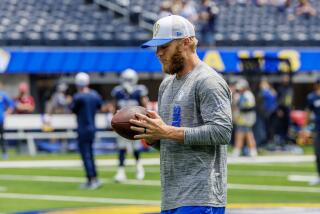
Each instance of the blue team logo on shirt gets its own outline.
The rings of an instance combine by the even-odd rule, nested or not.
[[[181,107],[178,105],[174,105],[173,109],[172,120],[172,124],[170,125],[177,127],[181,127]]]

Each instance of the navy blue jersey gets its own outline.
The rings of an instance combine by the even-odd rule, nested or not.
[[[96,112],[100,109],[102,104],[102,100],[100,96],[96,91],[92,90],[88,91],[90,92],[79,92],[74,95],[72,104],[71,105],[71,110],[76,114],[77,118],[78,129],[78,133],[83,133],[94,132],[95,130],[95,116]]]
[[[318,131],[319,129],[320,131],[320,95],[316,94],[315,92],[311,92],[308,96],[307,98],[308,108],[314,113],[315,117],[315,123]]]
[[[127,92],[128,91],[124,89],[123,86],[119,85],[114,88],[111,93],[112,97],[116,100],[117,105],[117,109],[120,109],[124,107],[131,106],[138,106],[142,104],[140,103],[141,97],[146,96],[148,95],[148,91],[146,87],[143,85],[135,85],[131,93]]]

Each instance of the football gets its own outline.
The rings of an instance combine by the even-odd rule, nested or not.
[[[128,121],[131,119],[137,119],[135,115],[137,113],[139,113],[145,115],[147,114],[147,109],[143,107],[139,106],[129,106],[131,107],[126,107],[119,110],[113,117],[111,123],[112,128],[121,136],[127,139],[133,140],[134,139],[134,135],[140,134],[141,133],[131,130],[129,127],[133,125]]]

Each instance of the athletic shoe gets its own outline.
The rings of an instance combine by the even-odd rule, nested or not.
[[[115,181],[121,183],[119,182],[124,182],[126,180],[126,176],[124,167],[119,167],[117,171],[117,173],[114,178]]]
[[[145,172],[142,164],[138,163],[136,166],[136,179],[139,180],[143,180],[145,176]]]
[[[240,157],[241,151],[240,149],[234,148],[232,153],[231,156],[235,158],[238,157]]]
[[[250,157],[257,157],[258,155],[257,150],[255,149],[250,149],[249,154]]]
[[[102,185],[103,184],[99,181],[93,181],[89,182],[83,183],[80,185],[80,189],[87,189],[94,190],[100,188]]]
[[[103,185],[102,182],[101,182],[98,180],[90,182],[89,187],[89,189],[94,190],[99,188]]]

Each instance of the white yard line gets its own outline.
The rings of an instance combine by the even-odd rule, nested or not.
[[[228,171],[228,175],[235,176],[247,176],[266,177],[264,176],[271,177],[286,177],[290,175],[291,174],[298,174],[308,176],[316,175],[317,174],[311,172],[295,171],[291,171],[285,172],[287,171],[278,172],[280,171],[262,170],[259,171],[255,170],[256,171],[250,170],[234,170],[229,169]],[[155,173],[159,174],[160,172],[160,168],[158,167],[150,167],[150,166],[144,168],[145,172],[150,173]],[[112,172],[116,172],[117,168],[116,166],[109,166],[107,167],[101,167],[100,166],[99,171]],[[72,167],[67,168],[64,168],[64,170],[71,171],[83,171],[83,167]],[[126,172],[135,172],[136,170],[135,166],[129,166],[125,168]],[[48,168],[51,170],[63,170],[60,168]]]
[[[85,178],[80,177],[76,177],[56,176],[39,176],[19,175],[0,175],[0,180],[6,180],[27,181],[36,181],[49,182],[74,183],[78,183],[85,182]],[[140,181],[136,180],[131,180],[129,179],[122,183],[124,184],[131,185],[153,186],[160,186],[160,181],[154,180],[144,180]],[[104,183],[115,183],[113,179],[102,179],[100,180]]]
[[[160,167],[159,166],[155,167],[146,166],[145,168],[144,166],[144,169],[146,173],[158,173],[159,175],[160,171]],[[116,172],[116,170],[119,168],[115,166],[116,167],[111,167],[107,166],[109,167],[101,167],[100,166],[99,171]],[[134,166],[129,166],[127,167],[126,165],[125,170],[127,172],[136,172],[136,167]],[[79,167],[79,169],[83,170],[82,166],[80,169]]]
[[[73,177],[55,176],[38,176],[20,175],[0,175],[0,180],[4,180],[25,181],[35,181],[52,182],[56,182],[61,183],[59,182],[66,183],[80,183],[85,181],[85,179],[81,177]]]
[[[315,173],[312,177],[312,175],[289,175],[288,178],[289,181],[298,182],[310,182],[316,180],[317,177]]]
[[[238,158],[231,157],[231,156],[227,158],[227,162],[230,164],[249,164],[268,163],[286,163],[305,162],[310,162],[315,160],[315,157],[312,155],[287,155],[283,156],[268,156],[248,157],[236,157]]]
[[[288,155],[286,156],[261,156],[253,158],[247,157],[240,157],[238,158],[228,157],[228,164],[248,164],[271,163],[285,163],[306,162],[310,162],[314,161],[314,155]],[[44,167],[48,168],[55,167],[53,168],[60,167],[78,167],[82,166],[81,160],[38,160],[28,161],[22,160],[24,161],[0,161],[0,168],[39,168]],[[145,158],[141,160],[143,165],[159,165],[160,163],[159,158]],[[97,160],[97,165],[104,166],[115,166],[118,164],[118,160]],[[126,160],[126,165],[135,165],[135,160],[131,159]]]
[[[307,192],[320,193],[320,188],[311,187],[289,186],[266,185],[239,184],[228,184],[228,188],[231,189],[255,190],[271,191],[288,192]],[[35,176],[15,175],[0,175],[0,180],[18,180],[31,181],[54,182],[77,183],[83,182],[84,180],[83,178],[75,177],[52,176]],[[133,180],[128,180],[122,184],[133,185],[156,186],[160,186],[160,181],[154,180],[145,180],[141,181]],[[113,179],[102,179],[102,182],[107,183],[114,183]]]
[[[316,193],[320,193],[320,188],[308,187],[290,186],[285,186],[267,185],[260,185],[242,184],[228,184],[228,188],[230,189],[234,189],[253,190],[274,191],[277,192],[303,192]]]
[[[121,199],[111,198],[89,197],[70,196],[56,195],[50,195],[34,194],[30,194],[8,193],[0,193],[0,198],[20,199],[37,200],[55,201],[74,202],[92,203],[113,204],[120,204],[141,205],[159,205],[161,201],[153,200],[148,200],[126,199]]]
[[[315,161],[310,161],[306,160],[301,162],[297,162],[281,163],[277,163],[277,166],[291,168],[289,167],[298,168],[303,168],[307,166],[310,167],[310,163],[315,163]],[[259,163],[256,165],[261,166],[274,166],[274,163]]]
[[[35,160],[33,161],[0,161],[0,168],[32,168],[55,167],[53,168],[60,167],[78,167],[82,166],[82,162],[79,160]],[[97,165],[104,166],[115,166],[118,164],[118,160],[97,160]],[[161,164],[159,158],[150,158],[146,159],[142,159],[141,162],[144,165],[157,165]],[[126,160],[126,165],[135,165],[135,160],[131,159],[127,159],[129,160]]]
[[[291,174],[304,174],[309,176],[310,175],[315,175],[315,173],[309,172],[297,172],[289,171],[291,172],[281,171],[283,172],[276,171],[260,170],[262,171],[244,170],[228,170],[228,175],[235,176],[248,176],[261,177],[259,176],[266,177],[286,177],[290,175]]]
[[[56,170],[77,171],[83,171],[83,167],[81,166],[77,167],[71,167],[57,168],[59,167],[47,168],[48,169],[52,170]],[[98,171],[111,172],[116,172],[118,168],[117,166],[111,166],[103,167],[105,166],[100,166],[98,170]],[[145,172],[152,173],[160,173],[160,167],[158,166],[154,167],[146,166],[144,168]],[[126,166],[125,169],[126,172],[136,172],[136,167],[131,165],[132,166]]]

